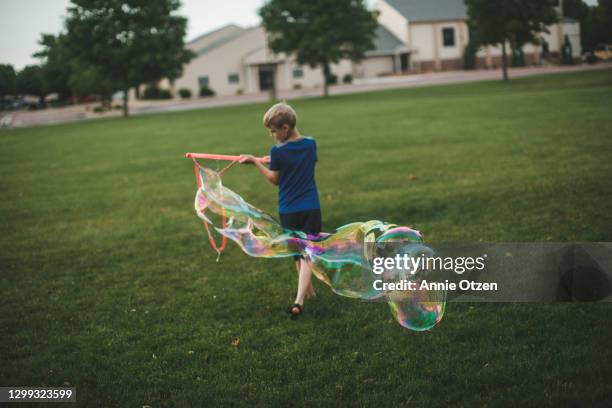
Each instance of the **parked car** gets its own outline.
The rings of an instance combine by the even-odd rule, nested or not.
[[[25,109],[29,108],[29,103],[23,99],[19,98],[15,98],[17,99],[5,99],[1,104],[0,109],[3,110],[16,110]]]
[[[97,102],[101,99],[97,96],[93,95],[87,95],[85,96],[79,96],[77,100],[77,103],[81,104],[86,103],[90,103]]]
[[[596,48],[594,52],[594,55],[598,58],[605,61],[606,60],[612,60],[612,45],[604,44],[599,44]]]
[[[600,60],[599,59],[592,51],[587,51],[582,54],[582,61],[589,64],[593,64]]]

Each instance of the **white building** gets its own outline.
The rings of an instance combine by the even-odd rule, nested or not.
[[[469,40],[467,8],[463,0],[379,0],[375,8],[380,12],[379,23],[388,28],[410,51],[402,56],[402,68],[407,66],[409,71],[415,72],[463,69],[463,51]],[[523,48],[526,65],[540,64],[543,52],[546,48],[549,58],[559,58],[565,35],[569,37],[574,58],[579,58],[581,54],[579,21],[563,17],[559,23],[547,27],[549,33],[541,33],[542,45],[527,44]],[[501,66],[502,53],[501,46],[483,48],[477,53],[476,68],[496,68]],[[510,60],[510,46],[506,43],[506,51]]]
[[[380,13],[374,49],[366,53],[366,58],[356,65],[347,59],[330,67],[340,83],[347,74],[357,79],[406,73],[462,69],[464,48],[469,41],[467,22],[467,10],[463,0],[379,0],[375,7]],[[175,81],[174,89],[188,88],[197,96],[201,87],[209,87],[218,95],[250,94],[270,90],[275,86],[277,90],[287,90],[301,88],[317,88],[323,86],[323,76],[321,68],[312,69],[307,66],[298,66],[293,58],[283,54],[275,55],[268,49],[264,30],[260,27],[244,28],[234,25],[229,25],[196,38],[186,45],[198,55],[184,69],[183,76]],[[579,25],[577,21],[566,18],[549,28],[550,33],[541,35],[547,46],[527,44],[524,48],[526,65],[539,64],[545,46],[550,57],[558,57],[565,35],[569,36],[575,58],[581,55]],[[501,64],[501,47],[488,47],[477,52],[477,67],[498,68]]]
[[[256,93],[271,90],[274,84],[278,90],[319,87],[323,85],[323,76],[320,68],[312,69],[307,66],[298,66],[293,59],[283,54],[275,55],[267,47],[265,32],[262,27],[242,28],[235,25],[229,25],[199,37],[187,44],[188,48],[194,51],[197,55],[184,69],[183,76],[175,81],[174,89],[189,88],[195,96],[201,87],[205,86],[215,91],[216,95],[232,95],[244,93]],[[332,65],[332,72],[342,80],[343,76],[352,73],[352,64],[348,61]]]

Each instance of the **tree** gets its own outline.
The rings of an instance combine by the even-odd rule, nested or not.
[[[267,32],[269,48],[276,53],[294,54],[299,65],[308,65],[312,68],[322,67],[324,79],[324,95],[328,96],[328,84],[332,76],[330,65],[346,58],[356,62],[364,58],[365,52],[374,48],[375,30],[378,24],[375,12],[368,11],[363,0],[271,0],[259,10],[263,26]]]
[[[593,51],[601,44],[612,44],[612,0],[599,0],[597,6],[591,7],[589,8],[588,27],[587,33],[588,43],[588,49]]]
[[[598,0],[598,8],[600,8],[606,25],[608,28],[607,35],[604,39],[608,42],[612,42],[612,29],[609,28],[612,27],[612,0]]]
[[[465,70],[472,70],[476,68],[477,62],[477,53],[479,48],[478,31],[471,21],[467,21],[468,35],[469,40],[463,51],[463,64]]]
[[[589,6],[582,0],[563,0],[563,14],[565,17],[569,17],[577,20],[581,22],[586,18],[588,14]]]
[[[581,44],[582,51],[595,51],[599,44],[608,44],[612,43],[612,30],[609,28],[612,27],[612,0],[599,0],[598,5],[592,6],[587,5],[581,0],[563,0],[563,10],[564,16],[578,20],[580,22]]]
[[[32,56],[40,58],[43,78],[49,92],[57,92],[60,100],[64,100],[71,96],[71,91],[69,83],[70,77],[72,73],[72,64],[73,56],[69,48],[66,43],[66,38],[64,34],[60,34],[56,36],[51,34],[42,34],[38,44],[43,48]]]
[[[103,74],[98,67],[91,65],[86,65],[75,59],[71,64],[71,74],[69,80],[69,85],[75,95],[95,95],[101,98],[103,108],[110,108],[112,96],[115,90],[112,81]]]
[[[50,92],[57,92],[61,100],[71,96],[75,102],[79,95],[96,95],[101,98],[103,105],[110,106],[111,98],[115,90],[111,81],[103,74],[99,68],[79,59],[77,54],[71,49],[66,33],[61,33],[56,36],[51,34],[42,34],[39,43],[43,49],[32,55],[41,59],[43,77]]]
[[[16,75],[13,66],[9,64],[0,64],[0,102],[4,101],[5,96],[15,94],[15,85]]]
[[[575,19],[580,23],[581,50],[589,50],[593,47],[589,44],[590,34],[589,32],[590,28],[589,15],[590,13],[589,6],[581,0],[563,0],[563,16]]]
[[[114,90],[123,90],[124,98],[123,116],[128,116],[128,95],[129,89],[142,83],[156,82],[165,77],[175,77],[180,76],[184,64],[190,61],[194,54],[184,48],[184,41],[187,19],[173,14],[180,6],[180,0],[72,0],[73,6],[69,7],[66,23],[68,41],[82,65],[89,67],[96,67],[98,75],[103,75]]]
[[[26,67],[17,74],[16,81],[16,92],[23,95],[33,95],[39,97],[39,105],[44,108],[45,104],[45,96],[49,93],[48,91],[43,77],[42,68],[37,65],[31,65]]]
[[[546,26],[552,24],[558,20],[556,11],[553,7],[555,1],[547,0],[465,0],[468,10],[469,21],[478,28],[478,38],[479,46],[494,45],[502,44],[502,63],[503,79],[508,81],[506,43],[510,44],[513,50],[519,50],[527,42],[538,43],[537,33],[548,32]]]
[[[578,20],[580,23],[581,41],[581,47],[583,51],[595,51],[599,44],[608,44],[612,43],[612,12],[612,0],[599,0],[598,5],[592,6],[587,5],[581,0],[563,0],[563,10],[564,16]]]

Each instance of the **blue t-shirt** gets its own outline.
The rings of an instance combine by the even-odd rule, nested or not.
[[[279,171],[279,213],[283,214],[301,211],[320,209],[318,193],[314,177],[315,164],[317,160],[316,143],[313,138],[303,137],[300,139],[273,146],[270,153],[270,170]]]

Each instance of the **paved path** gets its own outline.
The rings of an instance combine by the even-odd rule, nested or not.
[[[349,85],[338,85],[330,88],[330,95],[336,95],[389,89],[490,80],[501,80],[502,74],[501,69],[493,70],[455,71],[387,77],[360,79]],[[79,105],[38,111],[26,111],[4,112],[0,113],[0,127],[6,128],[31,126],[35,125],[72,122],[103,117],[116,117],[121,115],[121,111],[117,110],[101,114],[93,113],[93,105]],[[249,95],[223,96],[189,100],[143,101],[134,101],[130,103],[130,114],[135,115],[162,112],[182,111],[269,101],[269,94],[264,93]],[[612,69],[612,63],[600,63],[593,65],[509,68],[509,77],[514,78],[544,74],[607,69]],[[322,96],[322,89],[309,89],[279,92],[278,99],[292,99]]]

